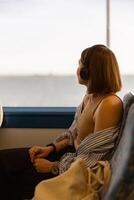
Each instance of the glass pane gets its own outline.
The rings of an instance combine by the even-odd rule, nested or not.
[[[97,43],[101,43],[105,44],[106,30],[106,1],[104,0],[99,1],[87,0],[54,0],[25,0],[21,1],[13,0],[5,0],[7,1],[0,0],[0,25],[1,29],[0,34],[0,74],[8,76],[9,77],[0,77],[0,83],[1,97],[4,105],[13,106],[74,106],[78,105],[82,98],[83,93],[85,92],[85,88],[78,85],[75,75],[79,57],[82,50],[87,47]]]
[[[123,88],[121,94],[122,97],[127,91],[130,91],[134,93],[134,45],[134,1],[132,0],[112,0],[111,3],[111,47],[117,56],[121,71],[123,75]]]

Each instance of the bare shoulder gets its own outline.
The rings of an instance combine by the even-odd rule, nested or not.
[[[110,95],[110,96],[105,97],[100,104],[95,112],[94,116],[94,120],[96,125],[96,130],[99,130],[110,127],[115,126],[119,124],[122,118],[123,110],[123,105],[122,101],[118,96],[114,95]]]
[[[110,95],[112,96],[105,97],[102,101],[100,105],[100,109],[104,109],[105,110],[106,109],[108,111],[116,112],[117,115],[117,112],[122,112],[123,107],[123,103],[121,99],[117,96],[113,95]]]

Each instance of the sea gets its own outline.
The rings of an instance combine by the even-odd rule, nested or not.
[[[71,75],[53,75],[49,74],[51,75],[46,75],[40,76],[42,75],[18,76],[0,76],[0,100],[3,106],[8,107],[75,107],[79,105],[82,100],[84,95],[86,91],[86,87],[82,85],[78,84],[78,82],[75,76]],[[134,75],[122,75],[122,78],[123,86],[121,91],[117,93],[122,99],[126,93],[131,92],[134,94]]]

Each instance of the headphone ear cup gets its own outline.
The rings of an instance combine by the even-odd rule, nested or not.
[[[85,80],[89,80],[89,70],[85,67],[83,67],[80,71],[80,75],[81,79]]]

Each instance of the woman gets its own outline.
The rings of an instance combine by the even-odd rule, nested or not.
[[[0,168],[1,196],[3,200],[10,199],[18,200],[32,198],[35,186],[42,180],[50,178],[66,171],[75,160],[80,157],[84,159],[87,167],[94,167],[98,160],[102,160],[109,159],[113,149],[115,141],[119,133],[123,110],[123,105],[121,100],[115,93],[121,89],[121,80],[117,61],[115,56],[112,51],[103,45],[96,45],[86,49],[82,52],[77,71],[77,75],[79,83],[84,85],[87,87],[87,91],[80,106],[77,108],[74,120],[71,126],[67,131],[57,138],[55,142],[50,144],[45,147],[34,146],[31,148],[4,150],[0,151]]]

